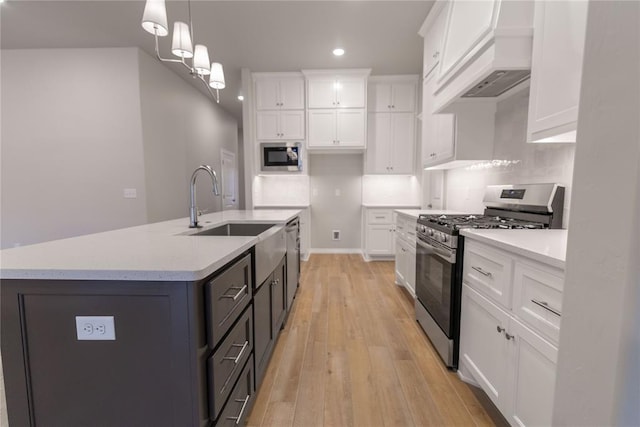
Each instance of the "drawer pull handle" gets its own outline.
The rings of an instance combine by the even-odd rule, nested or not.
[[[487,277],[492,277],[492,273],[491,272],[487,272],[482,269],[483,268],[472,266],[472,269]]]
[[[506,329],[499,326],[496,327],[498,333],[501,333],[506,331]]]
[[[376,219],[385,219],[385,216],[375,216]]]
[[[241,347],[240,351],[236,357],[232,357],[228,356],[229,357],[223,357],[223,360],[233,360],[234,364],[236,364],[237,365],[246,349],[250,343],[246,340],[244,344],[233,344],[232,347]]]
[[[515,336],[505,332],[505,338],[508,340],[514,340],[515,342]]]
[[[232,301],[236,301],[242,294],[244,294],[247,288],[247,287],[246,283],[242,288],[234,287],[228,288],[231,289],[235,290],[239,289],[239,291],[234,295],[223,295],[219,298],[229,298],[234,300]]]
[[[548,303],[544,301],[540,301],[533,299],[532,298],[531,302],[547,310],[560,317],[561,317],[561,311],[558,310],[554,308],[550,307]]]
[[[245,399],[236,399],[234,400],[238,403],[243,402],[243,404],[239,413],[236,417],[227,417],[227,419],[231,420],[235,420],[235,424],[238,425],[240,421],[245,410],[247,404],[250,397],[250,395],[246,395]]]

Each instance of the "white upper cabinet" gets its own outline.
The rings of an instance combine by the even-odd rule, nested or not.
[[[369,83],[368,96],[368,112],[414,112],[416,101],[416,80],[412,77],[412,81],[392,83],[387,81],[373,81],[373,77]]]
[[[257,111],[257,140],[303,140],[305,137],[305,120],[304,111]]]
[[[308,85],[309,97],[308,108],[365,108],[365,98],[366,80],[362,78],[338,78],[327,78],[309,79]]]
[[[435,4],[425,23],[419,32],[424,38],[423,71],[423,77],[426,77],[433,71],[440,61],[446,23],[448,3],[441,2]]]
[[[536,1],[535,8],[533,50],[528,127],[528,142],[576,142],[579,97],[581,81],[588,1]]]
[[[433,94],[437,80],[432,73],[423,83],[422,140],[422,166],[426,168],[435,167],[447,169],[492,159],[493,155],[494,126],[495,116],[495,104],[469,104],[458,107],[456,114],[433,114],[435,98]]]
[[[349,70],[302,70],[306,78],[308,123],[307,146],[310,150],[319,149],[328,151],[345,148],[361,151],[366,147],[366,115],[367,79],[371,69],[353,69]]]
[[[479,0],[475,1],[452,1],[450,7],[449,21],[446,32],[444,49],[441,60],[441,68],[440,75],[446,75],[457,65],[463,62],[465,58],[482,40],[492,30],[494,19],[501,1],[491,0]]]
[[[256,105],[256,110],[293,110],[304,109],[304,81],[301,76],[289,75],[279,77],[275,74],[263,75],[255,74],[259,76],[255,81]]]
[[[368,138],[365,169],[365,174],[412,174],[414,169],[415,149],[415,115],[411,113],[369,113],[367,138]]]

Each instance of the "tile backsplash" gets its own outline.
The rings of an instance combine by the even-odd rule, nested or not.
[[[484,209],[482,201],[486,185],[538,183],[557,183],[566,186],[563,228],[568,228],[575,148],[575,144],[526,144],[526,137],[528,106],[528,91],[524,91],[506,100],[499,103],[496,114],[494,152],[493,158],[496,161],[472,167],[448,170],[445,175],[446,208],[459,211],[481,213]]]

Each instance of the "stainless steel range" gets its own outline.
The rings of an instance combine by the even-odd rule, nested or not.
[[[417,226],[416,257],[416,318],[447,366],[457,370],[459,337],[464,238],[459,234],[459,230],[465,228],[498,229],[527,229],[562,228],[564,196],[564,187],[554,184],[527,184],[525,185],[504,185],[487,187],[483,201],[486,207],[483,215],[420,215]]]

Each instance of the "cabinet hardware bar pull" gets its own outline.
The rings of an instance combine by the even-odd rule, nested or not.
[[[508,340],[512,340],[512,338],[515,342],[515,336],[513,335],[511,335],[507,333],[505,333],[505,338]]]
[[[498,333],[502,333],[502,332],[506,331],[506,329],[499,326],[496,327]]]
[[[487,277],[492,277],[492,273],[491,272],[487,272],[482,269],[482,268],[474,266],[472,266],[472,269]]]
[[[247,287],[246,283],[242,288],[234,287],[228,288],[234,290],[239,289],[239,291],[234,295],[223,295],[219,298],[229,298],[234,300],[232,301],[235,301],[244,293],[247,288]]]
[[[236,364],[237,365],[243,354],[248,346],[249,342],[247,341],[246,340],[244,344],[233,344],[232,347],[242,347],[240,351],[236,357],[223,357],[223,360],[233,360],[234,364]]]
[[[544,301],[540,301],[533,299],[532,298],[531,302],[551,312],[556,315],[561,317],[561,311],[558,310],[554,308],[550,307],[548,303]]]
[[[238,425],[242,417],[243,413],[245,410],[247,404],[250,397],[250,395],[247,395],[245,399],[235,399],[235,401],[239,403],[243,401],[243,404],[239,413],[238,416],[234,417],[227,417],[227,419],[234,420],[236,420],[235,424]]]

